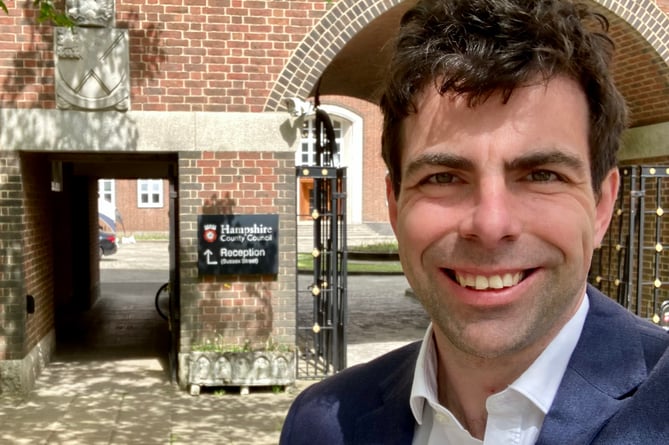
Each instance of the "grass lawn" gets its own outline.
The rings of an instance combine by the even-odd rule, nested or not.
[[[392,242],[386,242],[371,244],[365,244],[357,246],[349,246],[348,250],[357,252],[378,253],[397,253],[398,249],[398,245],[396,241]]]
[[[355,261],[349,260],[347,263],[348,272],[361,274],[370,273],[389,273],[403,273],[399,261],[377,261],[373,262],[367,261]],[[298,253],[298,271],[309,271],[313,270],[313,256],[309,253]]]

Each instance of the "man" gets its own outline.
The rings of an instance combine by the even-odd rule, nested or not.
[[[626,121],[625,102],[614,86],[608,69],[614,46],[607,36],[605,18],[566,0],[422,0],[404,16],[381,106],[385,116],[382,153],[388,167],[387,192],[390,220],[396,234],[405,275],[433,321],[423,341],[343,372],[309,388],[293,403],[282,432],[282,444],[590,444],[669,444],[669,336],[662,330],[636,317],[586,284],[592,254],[607,230],[620,181],[615,158]]]

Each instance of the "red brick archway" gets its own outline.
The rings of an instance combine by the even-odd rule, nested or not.
[[[308,97],[314,94],[319,78],[321,94],[349,96],[375,102],[375,88],[387,59],[387,42],[395,33],[399,18],[412,2],[393,0],[368,0],[361,2],[336,2],[300,43],[278,77],[265,105],[265,111],[284,110],[283,99],[289,97]],[[661,8],[669,9],[669,5],[648,0],[598,0],[592,2],[610,19],[613,35],[619,49],[615,73],[620,89],[628,101],[632,112],[632,127],[669,121],[669,17]]]

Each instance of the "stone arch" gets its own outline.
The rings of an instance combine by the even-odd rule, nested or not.
[[[352,2],[338,1],[334,6],[305,37],[295,50],[280,74],[266,102],[265,111],[279,111],[283,109],[283,99],[289,97],[306,98],[323,72],[336,55],[353,36],[370,22],[394,6],[400,4],[403,0],[365,0]]]
[[[632,26],[658,54],[667,65],[669,65],[669,35],[666,30],[669,30],[669,16],[663,12],[655,2],[651,0],[593,0]]]
[[[634,119],[633,126],[650,124],[669,120],[669,93],[666,88],[669,74],[669,18],[653,0],[589,0],[608,17],[620,41],[631,42],[630,46],[620,45],[619,57],[622,74],[617,79],[622,92],[629,99]],[[400,0],[366,0],[353,2],[337,1],[332,8],[300,43],[282,70],[265,104],[265,111],[283,111],[283,99],[289,97],[308,97],[321,75],[353,36],[378,17],[404,2]],[[639,90],[654,91],[657,97],[649,99],[648,94]],[[643,73],[639,73],[639,64],[647,68]],[[645,78],[640,87],[637,80],[641,77]]]
[[[618,48],[614,70],[615,79],[618,87],[628,103],[632,127],[645,126],[669,121],[669,32],[669,18],[652,0],[593,0],[593,2],[611,22],[611,34]]]

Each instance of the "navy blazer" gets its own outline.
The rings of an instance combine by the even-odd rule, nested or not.
[[[590,307],[580,339],[571,358],[553,403],[545,419],[537,443],[542,445],[621,444],[669,444],[669,351],[669,333],[634,315],[593,288],[589,286]],[[411,445],[416,423],[408,405],[420,342],[416,342],[382,356],[368,363],[352,367],[309,387],[296,398],[284,422],[280,445],[397,444]]]

